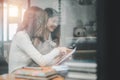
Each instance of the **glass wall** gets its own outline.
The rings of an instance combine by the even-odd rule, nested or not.
[[[97,75],[96,73],[97,69],[96,56],[97,53],[96,52],[97,35],[96,28],[97,30],[96,21],[96,0],[60,0],[61,2],[61,33],[60,44],[61,46],[65,46],[74,49],[76,46],[76,51],[72,56],[73,60],[70,61],[65,63],[65,64],[69,66],[70,70],[67,75],[67,80],[73,80],[77,79],[86,80],[95,80],[97,79]]]

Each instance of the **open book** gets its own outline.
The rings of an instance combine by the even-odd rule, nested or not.
[[[61,59],[57,64],[57,65],[60,64],[66,60],[76,51],[76,46],[73,50],[66,55],[61,58]]]

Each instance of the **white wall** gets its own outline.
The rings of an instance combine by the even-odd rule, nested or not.
[[[31,6],[38,6],[44,9],[47,7],[50,7],[55,9],[58,10],[58,0],[31,0]]]

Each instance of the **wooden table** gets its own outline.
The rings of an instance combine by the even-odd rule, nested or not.
[[[4,75],[0,75],[0,80],[28,80],[30,79],[26,79],[14,78],[14,76],[10,74],[11,75],[5,74]],[[57,77],[51,80],[64,80],[64,78],[60,76]]]

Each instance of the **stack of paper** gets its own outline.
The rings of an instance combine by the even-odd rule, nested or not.
[[[96,72],[97,68],[96,70],[97,66],[97,65],[93,60],[93,62],[82,60],[77,61],[79,60],[72,60],[70,61],[65,63],[65,65],[69,66],[68,67],[68,73],[65,80],[96,80],[97,78]]]

